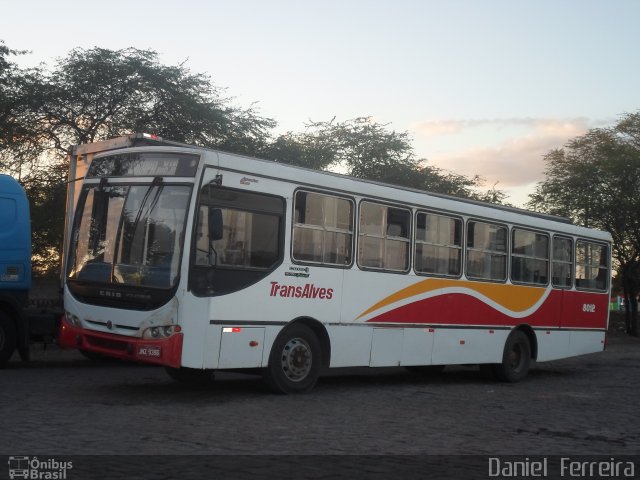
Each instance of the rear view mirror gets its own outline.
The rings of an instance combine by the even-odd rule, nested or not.
[[[219,240],[223,238],[223,221],[222,210],[218,208],[209,208],[208,224],[209,234],[209,240],[214,241]]]

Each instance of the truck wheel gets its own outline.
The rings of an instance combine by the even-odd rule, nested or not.
[[[5,366],[13,354],[16,347],[17,338],[15,322],[4,313],[0,312],[0,368]]]
[[[295,324],[284,329],[277,337],[272,347],[267,368],[264,374],[264,379],[271,389],[277,393],[291,394],[296,393],[307,393],[314,387],[319,376],[321,364],[321,350],[319,341],[311,329],[301,324]]]
[[[525,378],[529,370],[531,359],[531,348],[529,340],[526,334],[519,330],[514,330],[509,336],[505,344],[502,363],[498,364],[492,365],[492,370],[494,375],[498,380],[506,382],[516,382]]]

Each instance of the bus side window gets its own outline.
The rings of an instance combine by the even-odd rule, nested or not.
[[[494,281],[505,281],[507,268],[507,228],[504,226],[477,221],[469,221],[467,225],[466,273],[469,278]]]
[[[538,285],[544,285],[548,284],[549,258],[549,237],[547,234],[526,230],[519,228],[513,228],[512,235],[511,260],[512,264],[511,278],[514,283],[524,283]]]
[[[609,268],[608,263],[608,250],[606,245],[581,240],[576,241],[576,271],[575,275],[576,287],[580,289],[597,290],[606,290],[608,285]]]
[[[352,264],[352,252],[354,221],[354,205],[351,200],[331,195],[299,190],[295,195],[292,249],[292,256],[295,261],[302,262],[345,267]]]
[[[219,295],[239,290],[254,283],[268,274],[283,260],[285,199],[276,196],[223,188],[206,184],[201,191],[194,243],[193,264],[190,277],[190,286],[197,295]]]
[[[417,224],[415,242],[415,271],[420,274],[450,276],[458,277],[461,273],[462,249],[462,220],[437,214],[418,212],[416,219]]]
[[[358,240],[358,265],[363,268],[378,269],[399,272],[406,272],[409,268],[409,260],[411,211],[407,209],[396,208],[363,200],[360,207],[359,231]]]

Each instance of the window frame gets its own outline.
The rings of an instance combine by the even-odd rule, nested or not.
[[[411,271],[412,267],[413,221],[413,209],[409,206],[395,204],[366,197],[361,199],[358,204],[356,225],[357,229],[356,235],[357,237],[355,248],[356,258],[356,264],[360,270],[392,273],[399,274],[407,274]],[[365,237],[383,239],[386,256],[386,239],[397,240],[406,238],[406,242],[408,246],[407,252],[406,269],[393,269],[382,267],[363,266],[360,262],[360,251],[361,237]],[[382,236],[361,232],[361,222],[362,206],[364,203],[400,210],[405,210],[408,214],[407,237],[388,236],[386,233]],[[388,228],[388,221],[384,227]]]
[[[278,269],[284,261],[285,254],[286,228],[288,201],[286,197],[281,195],[217,185],[214,180],[198,187],[191,228],[192,235],[189,259],[188,290],[198,297],[212,297],[228,295],[245,289],[259,282]],[[205,205],[209,207],[216,206],[223,208],[234,209],[232,202],[220,201],[216,203],[207,203],[202,201],[202,194],[205,187],[209,186],[216,189],[244,194],[263,196],[279,200],[282,204],[282,213],[276,213],[268,209],[252,208],[235,208],[235,210],[252,213],[272,215],[279,219],[278,238],[278,257],[269,268],[240,267],[233,265],[197,265],[198,218],[201,206]],[[229,272],[233,279],[233,286],[210,291],[198,285],[198,277],[217,271]]]
[[[572,289],[575,282],[575,243],[572,237],[564,235],[552,235],[551,244],[551,268],[550,273],[551,285],[553,288],[567,290]],[[555,283],[553,274],[554,270],[554,263],[566,264],[569,264],[570,281],[569,285],[560,285]],[[554,257],[554,245],[557,239],[560,240],[568,240],[570,243],[570,248],[571,258],[569,262],[562,260],[556,260]]]
[[[330,191],[305,188],[296,188],[293,193],[291,205],[291,223],[290,256],[291,262],[297,265],[309,265],[320,266],[328,268],[334,268],[347,269],[352,268],[355,262],[356,250],[356,222],[357,212],[356,203],[353,197],[338,194]],[[352,237],[349,245],[351,249],[351,255],[350,262],[346,264],[307,260],[296,259],[294,255],[294,249],[295,229],[297,225],[307,225],[303,228],[325,232],[348,234]],[[296,201],[297,195],[302,192],[330,197],[348,201],[352,206],[351,231],[346,231],[333,227],[320,226],[316,225],[297,223],[295,218],[296,212]]]
[[[465,240],[464,245],[464,254],[465,258],[464,265],[464,273],[467,279],[474,281],[478,281],[496,283],[507,283],[509,276],[509,270],[510,264],[509,260],[510,244],[509,226],[506,224],[491,220],[474,218],[467,218],[465,224],[464,236]],[[497,279],[473,276],[469,274],[469,251],[477,251],[487,253],[502,254],[502,252],[490,250],[485,250],[477,248],[469,248],[468,243],[470,235],[469,234],[469,225],[472,223],[481,223],[498,227],[506,230],[506,240],[504,253],[505,261],[505,274],[503,279]]]
[[[464,269],[465,257],[465,222],[463,217],[432,210],[417,209],[414,216],[413,255],[413,268],[416,275],[431,277],[440,277],[458,279],[462,277]],[[454,246],[446,244],[441,245],[419,240],[417,239],[418,229],[418,216],[420,214],[437,216],[460,222],[460,244],[459,249],[460,253],[459,272],[457,275],[437,273],[433,273],[420,271],[416,268],[416,263],[418,258],[417,249],[418,244],[436,246],[436,247],[457,248]]]
[[[511,231],[510,240],[511,244],[509,250],[509,277],[512,284],[534,286],[541,287],[545,287],[550,284],[551,264],[551,237],[549,232],[518,226],[512,226]],[[514,257],[517,258],[539,261],[543,260],[546,261],[546,282],[542,283],[531,282],[519,280],[514,280],[513,275],[513,261]],[[547,254],[546,258],[531,256],[523,254],[518,254],[514,253],[516,231],[528,232],[546,237],[547,241]]]
[[[574,243],[574,283],[576,290],[583,291],[604,293],[609,291],[611,280],[611,251],[610,244],[586,238],[577,238]],[[587,266],[591,266],[593,269],[593,265],[587,264],[578,264],[578,259],[577,250],[580,243],[589,244],[604,247],[607,262],[605,268],[606,272],[605,285],[603,289],[582,287],[578,285],[577,271],[578,265]],[[597,267],[602,270],[600,266]]]

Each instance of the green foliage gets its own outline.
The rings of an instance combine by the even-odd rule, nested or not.
[[[272,120],[258,115],[253,108],[237,108],[206,75],[192,74],[184,65],[166,66],[159,63],[156,52],[131,48],[115,51],[100,48],[73,50],[50,71],[43,68],[22,70],[8,60],[10,56],[25,53],[11,50],[0,42],[0,169],[13,175],[23,183],[31,198],[34,239],[34,263],[38,272],[55,273],[60,263],[59,255],[64,221],[64,202],[60,206],[60,192],[66,190],[66,150],[72,145],[100,140],[140,131],[151,132],[170,139],[239,153],[254,154],[265,149],[270,138],[269,131],[276,123]]]
[[[310,122],[303,133],[296,134],[291,132],[280,136],[271,144],[265,153],[266,157],[278,162],[297,165],[315,169],[331,169],[346,173],[351,176],[434,192],[502,204],[506,195],[495,188],[483,193],[478,193],[483,181],[479,176],[470,177],[445,171],[426,164],[426,159],[416,159],[410,137],[408,133],[389,130],[386,125],[377,123],[367,116],[341,122],[336,122],[335,118],[327,122]]]
[[[616,261],[621,279],[632,306],[640,288],[640,113],[625,115],[614,127],[603,129],[594,129],[582,136],[569,141],[563,149],[552,150],[545,157],[547,164],[546,179],[538,185],[528,205],[537,210],[569,217],[577,224],[609,231],[613,238],[613,256]],[[637,305],[635,311],[636,325],[629,327],[637,332]]]
[[[61,224],[66,205],[66,187],[67,169],[65,165],[58,164],[46,166],[38,170],[38,175],[33,175],[25,185],[25,189],[30,202],[32,231],[32,266],[34,274],[38,276],[56,276],[60,265],[60,251],[62,247]]]
[[[26,153],[22,158],[26,158],[28,153],[36,157],[40,151],[36,148],[38,135],[33,111],[35,104],[40,101],[34,93],[33,87],[37,80],[39,73],[39,69],[21,69],[13,62],[8,59],[13,56],[23,55],[28,52],[9,49],[0,39],[0,160],[3,164],[4,169],[20,178],[20,170],[21,158],[16,159],[5,154],[6,150],[11,150],[13,154],[22,152]]]

